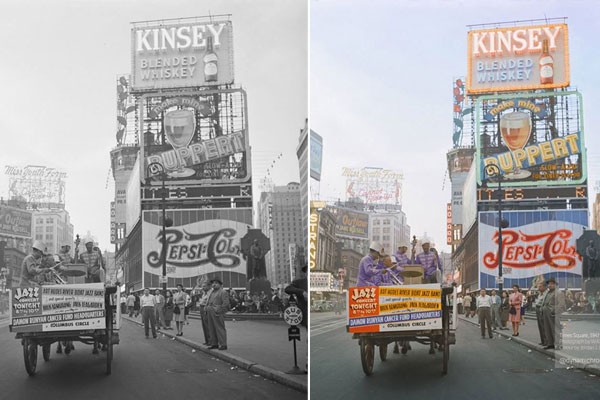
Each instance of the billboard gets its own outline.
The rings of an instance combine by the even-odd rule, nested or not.
[[[315,209],[311,203],[310,217],[309,224],[309,269],[311,272],[317,268],[317,249],[318,241],[319,219],[319,214],[316,208]]]
[[[322,154],[323,144],[322,137],[313,131],[311,129],[310,134],[310,177],[320,182],[321,177],[322,161]]]
[[[336,220],[336,236],[352,238],[369,239],[369,215],[366,213],[356,211],[337,207],[328,207],[328,209],[334,216]]]
[[[219,277],[226,287],[246,287],[246,262],[241,252],[240,241],[252,224],[252,209],[240,209],[219,210],[211,209],[187,209],[185,210],[167,210],[166,216],[173,219],[173,226],[166,228],[166,262],[168,286],[173,287],[180,282],[186,287],[195,285],[198,278],[206,279]],[[162,263],[161,252],[163,248],[161,210],[148,210],[142,212],[142,256],[144,272],[143,287],[159,287],[162,274]]]
[[[140,144],[142,150],[141,177],[160,177],[161,171],[160,164],[166,173],[165,180],[167,184],[176,184],[186,186],[197,186],[202,184],[227,183],[248,183],[251,175],[250,152],[248,137],[246,94],[242,89],[226,89],[222,90],[210,90],[162,93],[147,93],[141,97],[139,110]],[[153,181],[156,186],[161,184],[160,178]]]
[[[441,292],[441,284],[425,284],[423,285],[411,285],[410,287],[394,286],[353,287],[348,289],[347,297],[348,311],[347,319],[348,331],[354,333],[367,332],[412,331],[438,329],[442,329]]]
[[[582,114],[582,100],[579,92],[547,92],[520,94],[480,96],[477,101],[476,130],[477,181],[480,186],[498,172],[487,166],[491,164],[496,166],[503,179],[503,186],[540,186],[579,185],[586,181],[587,175]]]
[[[570,81],[568,35],[568,28],[566,24],[549,24],[545,25],[493,28],[468,31],[467,93],[472,95],[493,92],[515,91],[560,88],[569,86]]]
[[[231,21],[212,20],[205,22],[200,22],[196,19],[181,19],[166,21],[152,21],[132,24],[131,35],[132,57],[132,86],[134,91],[224,85],[228,85],[234,83],[233,52],[233,37]]]
[[[310,291],[323,291],[327,292],[329,291],[333,291],[333,275],[328,272],[312,272],[309,274],[310,280]]]
[[[504,287],[511,287],[514,283],[524,288],[530,288],[535,278],[542,275],[546,278],[555,277],[561,288],[582,288],[582,258],[576,251],[576,240],[588,226],[588,209],[570,210],[505,211],[502,215],[509,223],[508,228],[502,229],[503,258],[502,265],[503,269]],[[479,277],[480,287],[490,288],[497,287],[496,277],[498,276],[498,212],[479,212]]]
[[[66,182],[67,174],[54,168],[44,166],[32,165],[28,165],[24,167],[5,165],[5,174],[9,180],[9,199],[23,199],[31,205],[38,205],[43,208],[46,205],[64,209],[65,198]]]
[[[346,179],[346,193],[347,199],[361,199],[364,203],[371,204],[401,204],[401,199],[402,183],[403,175],[401,172],[380,168],[373,168],[369,167],[363,168],[350,168],[344,167],[342,174]]]
[[[0,205],[0,234],[28,238],[32,238],[32,213],[28,211],[2,205]]]

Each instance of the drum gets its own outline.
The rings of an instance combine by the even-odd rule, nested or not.
[[[404,270],[400,274],[403,276],[405,285],[418,284],[422,284],[424,276],[423,267],[420,265],[409,265],[404,265]]]

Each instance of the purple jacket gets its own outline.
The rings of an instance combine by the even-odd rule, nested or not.
[[[374,286],[378,284],[380,274],[379,265],[375,261],[371,255],[369,254],[362,259],[359,265],[358,276],[356,286]]]

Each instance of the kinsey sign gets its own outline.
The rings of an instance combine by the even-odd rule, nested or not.
[[[509,227],[502,230],[502,264],[506,287],[516,283],[523,287],[530,287],[532,278],[545,274],[561,274],[563,285],[567,283],[567,279],[571,282],[570,286],[581,284],[580,280],[582,272],[582,258],[576,251],[576,239],[587,225],[587,210],[555,210],[551,211],[515,211],[503,212],[503,217],[509,221]],[[498,233],[496,212],[481,212],[479,216],[480,222],[479,229],[480,287],[495,287],[490,279],[498,275]]]
[[[132,85],[135,90],[184,87],[211,86],[229,84],[233,83],[233,50],[232,27],[231,21],[212,21],[208,23],[191,22],[187,23],[163,21],[158,23],[146,23],[134,24],[132,31]]]
[[[471,94],[506,91],[565,87],[569,85],[568,34],[567,24],[549,24],[549,25],[473,30],[468,33],[468,59],[467,92]]]

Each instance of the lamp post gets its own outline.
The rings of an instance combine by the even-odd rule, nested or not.
[[[502,295],[503,289],[502,266],[503,255],[502,242],[502,228],[508,227],[508,224],[504,224],[502,218],[502,189],[501,185],[503,177],[498,166],[494,164],[490,164],[485,167],[487,175],[491,177],[496,177],[498,184],[498,285],[500,296]]]
[[[162,272],[162,287],[163,295],[166,299],[167,284],[166,261],[166,229],[167,223],[170,227],[172,223],[171,219],[167,222],[165,206],[166,208],[165,177],[166,173],[163,165],[158,162],[153,162],[148,164],[147,168],[148,182],[151,178],[151,176],[159,174],[161,178],[161,196],[162,218],[161,222],[162,228],[162,248],[161,252]]]

